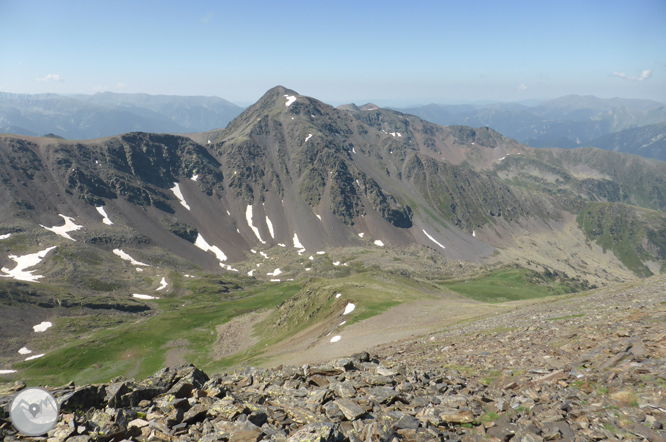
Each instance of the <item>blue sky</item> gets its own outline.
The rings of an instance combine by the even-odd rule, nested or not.
[[[236,2],[214,1],[0,1],[0,41],[3,49],[0,61],[0,91],[18,93],[94,93],[98,91],[185,95],[215,95],[244,105],[255,101],[268,89],[279,84],[330,103],[375,101],[380,105],[459,102],[487,100],[512,101],[576,94],[606,97],[648,98],[666,102],[666,1],[426,1],[418,2],[392,1]]]

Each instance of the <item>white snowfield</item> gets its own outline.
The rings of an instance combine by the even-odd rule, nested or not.
[[[5,374],[12,374],[18,372],[15,370],[0,370],[0,375]]]
[[[103,218],[103,223],[107,225],[112,225],[113,223],[109,218],[105,211],[104,206],[100,206],[96,207],[96,209],[98,212]]]
[[[38,282],[37,280],[43,278],[43,275],[36,275],[32,274],[37,270],[25,270],[38,265],[48,253],[50,251],[57,247],[53,246],[42,251],[35,253],[22,256],[10,255],[7,257],[17,263],[15,268],[11,270],[4,268],[0,269],[5,274],[0,276],[23,281]]]
[[[40,355],[36,355],[26,358],[25,361],[28,361],[40,358],[46,355],[44,354],[38,354]]]
[[[423,229],[422,230],[423,232],[429,239],[442,248],[445,249],[445,246],[440,243],[437,241]]]
[[[137,261],[128,254],[121,249],[115,249],[114,248],[113,253],[118,256],[122,259],[128,261],[133,265],[142,266],[147,266],[149,267],[150,265]]]
[[[8,239],[12,234],[11,233],[7,233],[9,234],[0,235],[0,240]]]
[[[343,313],[343,315],[346,315],[352,312],[355,308],[355,304],[351,303],[348,303]]]
[[[276,268],[273,272],[267,273],[267,276],[277,276],[283,272],[278,268]]]
[[[40,226],[47,230],[51,231],[56,234],[70,240],[75,241],[68,233],[69,232],[76,231],[82,228],[82,225],[77,225],[73,222],[74,218],[59,214],[65,221],[65,225],[61,226],[48,227],[41,225]]]
[[[32,353],[32,350],[30,350],[26,347],[22,347],[22,348],[18,350],[18,353],[22,355],[24,355]]]
[[[332,337],[330,341],[331,343],[338,342],[341,338],[341,336],[339,335],[335,335],[337,336]]]
[[[286,94],[284,95],[287,99],[287,100],[285,104],[286,107],[288,107],[296,101],[296,97],[294,96],[290,96]]]
[[[293,240],[294,248],[305,250],[305,248],[300,242],[296,233],[294,233]]]
[[[222,262],[227,260],[227,256],[216,246],[210,246],[207,242],[200,233],[199,233],[194,245],[202,250],[207,252],[209,251],[215,254],[218,260]],[[223,265],[220,263],[221,267]]]
[[[191,210],[189,205],[187,204],[181,191],[178,183],[174,183],[174,187],[170,189],[179,200],[182,206],[183,205],[187,210]]]
[[[384,246],[384,243],[380,240],[375,240],[374,243],[376,245],[382,247]]]
[[[268,216],[266,216],[266,221],[269,231],[270,234],[273,239],[275,238],[274,232],[273,225]]]
[[[307,142],[312,136],[312,134],[309,134],[308,137],[307,136],[304,142]]]
[[[267,243],[261,238],[258,228],[256,227],[252,224],[253,214],[253,209],[251,205],[248,205],[246,211],[246,218],[248,225],[252,230],[258,239],[262,244],[263,244]]]
[[[161,299],[158,297],[154,297],[149,295],[139,294],[134,294],[132,295],[134,298],[148,300],[157,299]]]
[[[156,291],[160,291],[166,288],[168,285],[166,280],[165,277],[162,277],[160,284],[161,284],[159,288],[156,289]]]
[[[47,321],[46,321],[34,326],[33,327],[34,332],[43,332],[47,330],[48,328],[52,327],[52,323]]]

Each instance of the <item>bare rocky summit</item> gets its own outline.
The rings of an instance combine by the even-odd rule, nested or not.
[[[249,367],[230,373],[209,376],[191,365],[162,370],[144,381],[116,379],[107,384],[50,388],[61,404],[60,422],[48,435],[48,441],[253,441],[465,441],[581,441],[614,440],[661,441],[666,439],[666,280],[660,277],[630,284],[542,300],[510,312],[456,325],[437,333],[381,347],[316,366],[281,366],[271,369]],[[6,413],[13,395],[26,386],[19,382],[0,394],[0,434],[7,440],[30,440],[14,433]]]

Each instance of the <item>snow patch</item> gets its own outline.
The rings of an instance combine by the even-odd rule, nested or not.
[[[255,251],[257,250],[252,249],[249,250],[254,254],[258,253]]]
[[[268,255],[265,252],[261,251],[260,250],[259,254],[266,259],[269,259]]]
[[[47,321],[46,321],[34,326],[33,327],[34,332],[43,332],[47,330],[48,328],[52,327],[52,323]]]
[[[139,272],[143,272],[144,270],[140,268],[136,268],[136,271]]]
[[[475,231],[476,230],[473,230],[472,235],[474,238],[476,236]]]
[[[59,214],[65,221],[65,225],[61,226],[48,227],[41,225],[40,226],[47,230],[51,231],[56,234],[70,240],[77,241],[67,234],[70,232],[75,231],[82,228],[84,226],[74,224],[74,218],[68,217],[64,215]]]
[[[312,269],[310,268],[305,268],[306,271],[310,271]]]
[[[278,268],[276,268],[273,272],[267,273],[267,276],[277,276],[283,272]]]
[[[215,254],[218,260],[222,262],[227,260],[227,256],[216,246],[210,246],[207,242],[200,233],[199,233],[194,245],[204,251],[209,251]]]
[[[22,347],[22,348],[18,350],[18,353],[22,355],[24,355],[32,353],[32,350],[30,350],[26,347]]]
[[[2,277],[14,278],[14,279],[23,281],[38,282],[37,279],[43,278],[43,275],[33,275],[34,270],[27,271],[26,269],[33,267],[40,263],[44,257],[48,254],[48,252],[56,248],[55,246],[36,253],[22,256],[10,255],[7,257],[17,263],[16,267],[12,270],[5,268],[0,269],[6,275],[0,275]]]
[[[266,216],[266,223],[268,227],[269,231],[270,234],[273,239],[275,238],[274,233],[273,225],[268,216]]]
[[[356,153],[355,148],[352,148],[352,151],[355,155]]]
[[[280,282],[280,279],[270,279],[271,282]]]
[[[363,233],[359,233],[358,236],[362,238],[364,237],[364,233],[362,232]]]
[[[380,240],[375,240],[374,243],[376,245],[382,247],[384,246],[384,243]]]
[[[335,335],[337,336],[332,337],[330,341],[331,343],[338,342],[341,338],[341,336],[339,335]]]
[[[209,140],[208,139],[207,144],[211,144],[211,140]]]
[[[114,248],[113,253],[118,256],[122,259],[128,261],[133,265],[142,266],[149,266],[149,265],[138,261],[133,258],[122,250],[120,249],[115,249]]]
[[[160,284],[161,284],[159,288],[156,289],[156,291],[160,291],[166,288],[168,285],[166,280],[165,277],[162,277]]]
[[[347,322],[345,321],[342,322],[338,325],[341,326],[345,324]]]
[[[282,243],[278,243],[278,246],[283,247],[283,248],[287,246],[286,245]]]
[[[170,189],[179,200],[182,206],[183,205],[187,210],[191,210],[189,205],[187,204],[181,191],[178,183],[174,183],[174,187]]]
[[[305,250],[305,248],[299,240],[299,239],[296,233],[294,233],[293,240],[294,248],[299,249],[300,249],[298,252],[300,256]]]
[[[7,374],[12,374],[18,372],[15,370],[0,370],[0,375]]]
[[[312,134],[309,134],[307,138],[306,136],[305,142],[307,142],[312,136]]]
[[[134,298],[148,300],[157,299],[161,299],[158,297],[154,297],[149,295],[139,294],[134,294],[132,295]]]
[[[507,157],[505,156],[503,157],[498,160],[499,161],[501,161]]]
[[[231,216],[230,212],[227,210],[226,212],[228,216]]]
[[[311,255],[309,258],[309,260],[313,261],[314,259],[315,258]]]
[[[112,225],[113,223],[109,218],[105,211],[104,206],[100,206],[96,207],[96,209],[101,216],[103,216],[103,223],[107,225]]]
[[[352,312],[355,308],[355,304],[351,303],[348,303],[343,313],[343,315],[346,315]]]
[[[247,273],[248,275],[248,276],[252,277],[255,270],[256,269],[253,269]]]
[[[445,249],[445,246],[440,243],[437,241],[423,229],[422,230],[423,232],[429,239],[442,248]]]
[[[340,262],[338,261],[334,262],[333,263],[334,266],[339,266],[340,264]]]
[[[196,182],[197,180],[198,182],[199,174],[195,174],[197,175],[194,175],[190,178],[191,180]]]
[[[316,254],[321,255],[325,254],[325,251],[317,251]]]
[[[288,107],[297,100],[295,96],[290,96],[285,94],[284,96],[288,99],[287,100],[285,104],[286,107]]]
[[[253,210],[252,205],[248,205],[246,211],[246,219],[249,226],[252,230],[258,239],[262,244],[265,244],[266,242],[262,240],[258,228],[253,225],[252,222],[253,214]]]
[[[343,295],[341,293],[337,293],[336,295],[336,299],[341,297]]]
[[[27,361],[37,359],[42,357],[46,355],[44,354],[38,354],[40,355],[36,355],[26,358],[25,361]]]
[[[322,219],[320,215],[316,214],[316,216],[320,221]]]
[[[0,235],[0,240],[8,239],[12,234],[11,233],[7,233],[9,234]]]

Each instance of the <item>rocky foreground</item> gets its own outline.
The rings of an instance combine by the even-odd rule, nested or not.
[[[191,365],[164,369],[144,381],[117,379],[108,384],[52,388],[61,405],[60,423],[49,433],[48,441],[209,441],[254,442],[262,440],[289,441],[516,441],[666,440],[666,292],[666,278],[655,278],[639,283],[548,300],[504,314],[454,326],[439,333],[335,360],[325,365],[263,369],[252,368],[210,377]],[[20,383],[0,394],[0,433],[7,441],[29,439],[16,434],[6,416],[10,400],[24,386]]]

